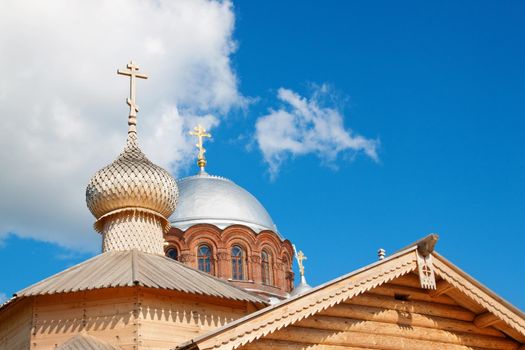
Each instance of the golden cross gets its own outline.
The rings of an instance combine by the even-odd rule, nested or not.
[[[135,131],[136,120],[137,112],[140,110],[136,104],[136,78],[147,79],[148,77],[146,74],[138,73],[139,67],[137,64],[132,61],[126,65],[128,69],[122,70],[121,69],[117,70],[118,75],[130,76],[130,97],[126,101],[130,107],[130,111],[128,124],[130,125],[130,131]]]
[[[193,136],[196,136],[198,141],[197,142],[196,146],[199,150],[198,157],[198,161],[197,163],[199,167],[200,167],[203,171],[206,164],[206,160],[204,154],[206,150],[203,146],[203,138],[206,137],[211,138],[211,134],[207,133],[205,128],[200,125],[194,127],[194,131],[190,131],[189,134]]]
[[[297,259],[301,276],[304,276],[304,266],[303,261],[306,260],[307,260],[307,258],[302,251],[299,251],[296,255],[296,259]]]

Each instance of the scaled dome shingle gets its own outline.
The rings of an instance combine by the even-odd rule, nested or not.
[[[167,218],[172,214],[176,207],[178,195],[178,188],[175,180],[167,171],[149,161],[138,146],[135,132],[128,135],[128,142],[126,148],[114,162],[96,172],[86,187],[86,201],[88,207],[97,220],[106,215],[118,210],[127,208],[142,209],[155,212]]]

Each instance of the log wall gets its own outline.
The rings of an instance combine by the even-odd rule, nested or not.
[[[426,349],[461,350],[485,350],[489,349],[514,350],[519,349],[521,345],[501,331],[493,327],[478,327],[474,322],[477,310],[468,309],[460,305],[451,297],[443,293],[433,293],[419,288],[419,282],[416,276],[406,276],[361,295],[353,298],[348,302],[340,304],[269,335],[242,348],[244,350],[273,349],[290,349],[294,350],[305,349],[345,350],[370,349],[393,350]]]

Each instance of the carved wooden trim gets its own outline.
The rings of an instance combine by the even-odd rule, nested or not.
[[[525,336],[525,319],[514,312],[475,285],[460,274],[444,263],[437,257],[434,261],[434,266],[438,275],[451,284],[457,289],[485,308],[518,332]]]
[[[239,322],[233,322],[229,327],[210,334],[200,341],[195,341],[200,349],[220,348],[222,350],[232,350],[252,342],[273,332],[288,326],[343,302],[355,296],[366,292],[382,284],[414,271],[417,267],[415,251],[413,250],[400,255],[383,261],[336,280],[331,283],[281,303],[274,307],[263,309],[243,319]],[[188,348],[192,345],[188,344]]]
[[[425,256],[417,249],[417,259],[418,271],[420,282],[421,288],[426,289],[436,289],[436,283],[432,255]]]

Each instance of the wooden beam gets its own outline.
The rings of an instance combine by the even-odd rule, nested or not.
[[[516,330],[504,322],[500,322],[493,325],[493,327],[503,332],[513,339],[515,339],[523,344],[525,344],[525,334]],[[490,328],[485,328],[488,329]]]
[[[448,282],[444,280],[440,280],[442,281],[437,282],[437,285],[436,289],[429,292],[429,295],[434,298],[446,293],[455,287]]]
[[[425,237],[397,251],[402,251],[410,248],[416,246],[420,254],[426,257],[431,254],[434,250],[435,245],[440,237],[436,234],[430,234]]]
[[[417,313],[467,321],[472,321],[476,314],[459,306],[447,305],[421,301],[401,301],[388,297],[369,293],[368,293],[354,297],[346,303],[368,306],[371,306],[395,310],[408,313]]]
[[[411,273],[397,278],[390,282],[392,284],[405,286],[417,288],[421,288],[420,285],[419,275],[418,274]]]
[[[452,289],[447,292],[448,296],[452,299],[459,305],[464,308],[476,314],[482,313],[485,309],[485,308],[466,295],[462,292],[456,289]]]
[[[348,304],[340,304],[319,313],[321,315],[360,319],[364,321],[374,321],[386,323],[396,324],[401,327],[406,326],[413,326],[433,328],[475,334],[480,334],[504,337],[504,334],[492,328],[478,328],[471,322],[462,321],[434,316],[415,313],[411,313],[407,314],[394,310],[369,306],[354,305]]]
[[[414,300],[432,302],[453,305],[457,305],[452,299],[445,295],[435,297],[431,297],[427,290],[424,289],[397,285],[393,284],[386,284],[375,288],[370,291],[371,293],[393,297],[397,295],[405,295],[409,297],[409,300]]]
[[[403,335],[404,328],[399,329],[399,335],[395,336],[378,334],[372,329],[368,332],[351,332],[315,329],[291,326],[266,336],[267,339],[282,340],[308,344],[319,344],[337,346],[361,347],[379,349],[412,349],[441,350],[472,350],[472,347],[456,343],[447,343],[409,338]],[[496,344],[488,342],[482,348],[486,349],[513,350],[517,349],[518,343],[502,338],[493,338],[500,341]]]
[[[264,338],[257,340],[252,343],[248,344],[240,349],[244,350],[304,350],[305,348],[304,344],[290,341],[278,340],[274,340]],[[312,344],[308,346],[308,350],[373,350],[372,348],[354,347],[340,346],[332,345]]]
[[[491,349],[516,349],[517,343],[507,338],[496,337],[476,334],[471,334],[435,328],[419,327],[412,326],[408,327],[400,327],[399,325],[370,321],[364,322],[360,320],[346,318],[322,316],[314,316],[299,322],[296,326],[312,329],[316,329],[340,332],[367,333],[376,335],[397,336],[409,339],[422,340],[440,343],[454,344]]]
[[[489,312],[485,312],[476,316],[473,321],[473,322],[477,327],[481,328],[485,328],[493,325],[497,323],[502,322],[502,320],[497,317],[493,314]]]

